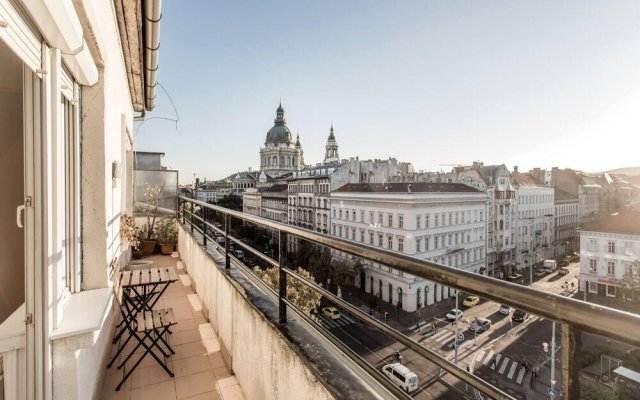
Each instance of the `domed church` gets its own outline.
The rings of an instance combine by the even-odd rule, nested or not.
[[[267,133],[264,147],[260,149],[260,170],[274,177],[290,172],[301,171],[304,167],[304,163],[303,152],[298,135],[294,143],[291,132],[287,126],[282,105],[280,104],[276,112],[276,118],[274,121],[274,125]]]

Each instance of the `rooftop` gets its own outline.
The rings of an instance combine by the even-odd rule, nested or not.
[[[614,214],[602,220],[586,224],[581,227],[582,231],[604,232],[611,233],[627,234],[636,235],[640,235],[640,207],[633,207],[635,208],[628,209],[622,212]]]
[[[412,183],[379,183],[381,184],[369,183],[347,184],[337,189],[336,192],[371,193],[459,193],[481,193],[480,191],[466,185],[457,183],[439,183],[416,182]]]

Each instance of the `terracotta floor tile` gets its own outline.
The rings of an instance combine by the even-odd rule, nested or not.
[[[145,386],[131,391],[131,400],[176,400],[176,388],[173,380],[168,381],[163,382],[153,385]]]
[[[221,389],[221,393],[222,397],[223,400],[243,400],[245,399],[240,386],[238,385],[235,385],[227,387]]]
[[[197,356],[174,360],[173,363],[173,370],[176,377],[180,377],[190,375],[208,370],[212,370],[212,368],[208,358],[205,354]]]

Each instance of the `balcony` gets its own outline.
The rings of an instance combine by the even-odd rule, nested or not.
[[[287,246],[276,246],[277,261],[244,244],[231,234],[225,243],[233,242],[242,247],[245,252],[280,270],[280,278],[275,287],[268,286],[240,261],[202,235],[201,225],[209,223],[197,215],[183,215],[179,243],[185,267],[195,286],[195,291],[220,335],[221,349],[228,349],[230,367],[248,398],[273,398],[269,382],[275,382],[274,367],[264,369],[265,378],[261,381],[255,379],[255,365],[277,365],[281,368],[299,368],[300,376],[315,377],[302,383],[305,389],[331,393],[334,398],[362,397],[407,398],[380,373],[380,366],[364,358],[330,332],[316,317],[302,311],[291,298],[284,295],[291,284],[319,294],[339,308],[342,314],[389,337],[393,347],[402,349],[412,361],[409,366],[424,362],[445,373],[428,376],[423,391],[435,397],[444,381],[461,396],[477,397],[482,393],[493,398],[514,399],[513,390],[508,392],[465,368],[465,364],[456,364],[451,357],[443,357],[424,341],[409,336],[394,323],[388,323],[345,300],[286,266]],[[565,399],[580,398],[580,367],[578,363],[581,332],[595,333],[637,346],[640,340],[634,333],[640,322],[640,317],[594,304],[585,304],[577,300],[515,284],[405,256],[389,251],[319,234],[248,215],[196,202],[200,207],[208,207],[236,219],[278,232],[279,243],[286,243],[289,236],[332,248],[368,262],[374,261],[404,274],[423,278],[470,293],[475,293],[498,304],[503,303],[528,311],[559,326],[561,349],[555,389],[559,397]],[[338,376],[350,376],[348,393],[331,381]],[[524,379],[524,372],[515,363],[510,368],[513,379]],[[280,390],[284,392],[293,382],[279,377]],[[181,197],[181,202],[195,202],[190,199]],[[421,383],[425,374],[421,372]]]

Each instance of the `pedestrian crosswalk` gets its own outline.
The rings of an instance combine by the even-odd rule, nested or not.
[[[354,323],[354,320],[350,317],[344,314],[341,314],[340,318],[335,320],[330,319],[319,315],[315,314],[310,317],[328,329],[332,329],[348,325]]]
[[[438,343],[443,344],[453,340],[455,336],[455,333],[447,329],[441,329],[431,336],[429,339]]]
[[[495,353],[492,349],[488,352],[482,351],[476,356],[476,361],[501,375],[503,375],[506,379],[515,381],[518,384],[522,384],[527,371],[521,361],[515,360],[499,353]]]

